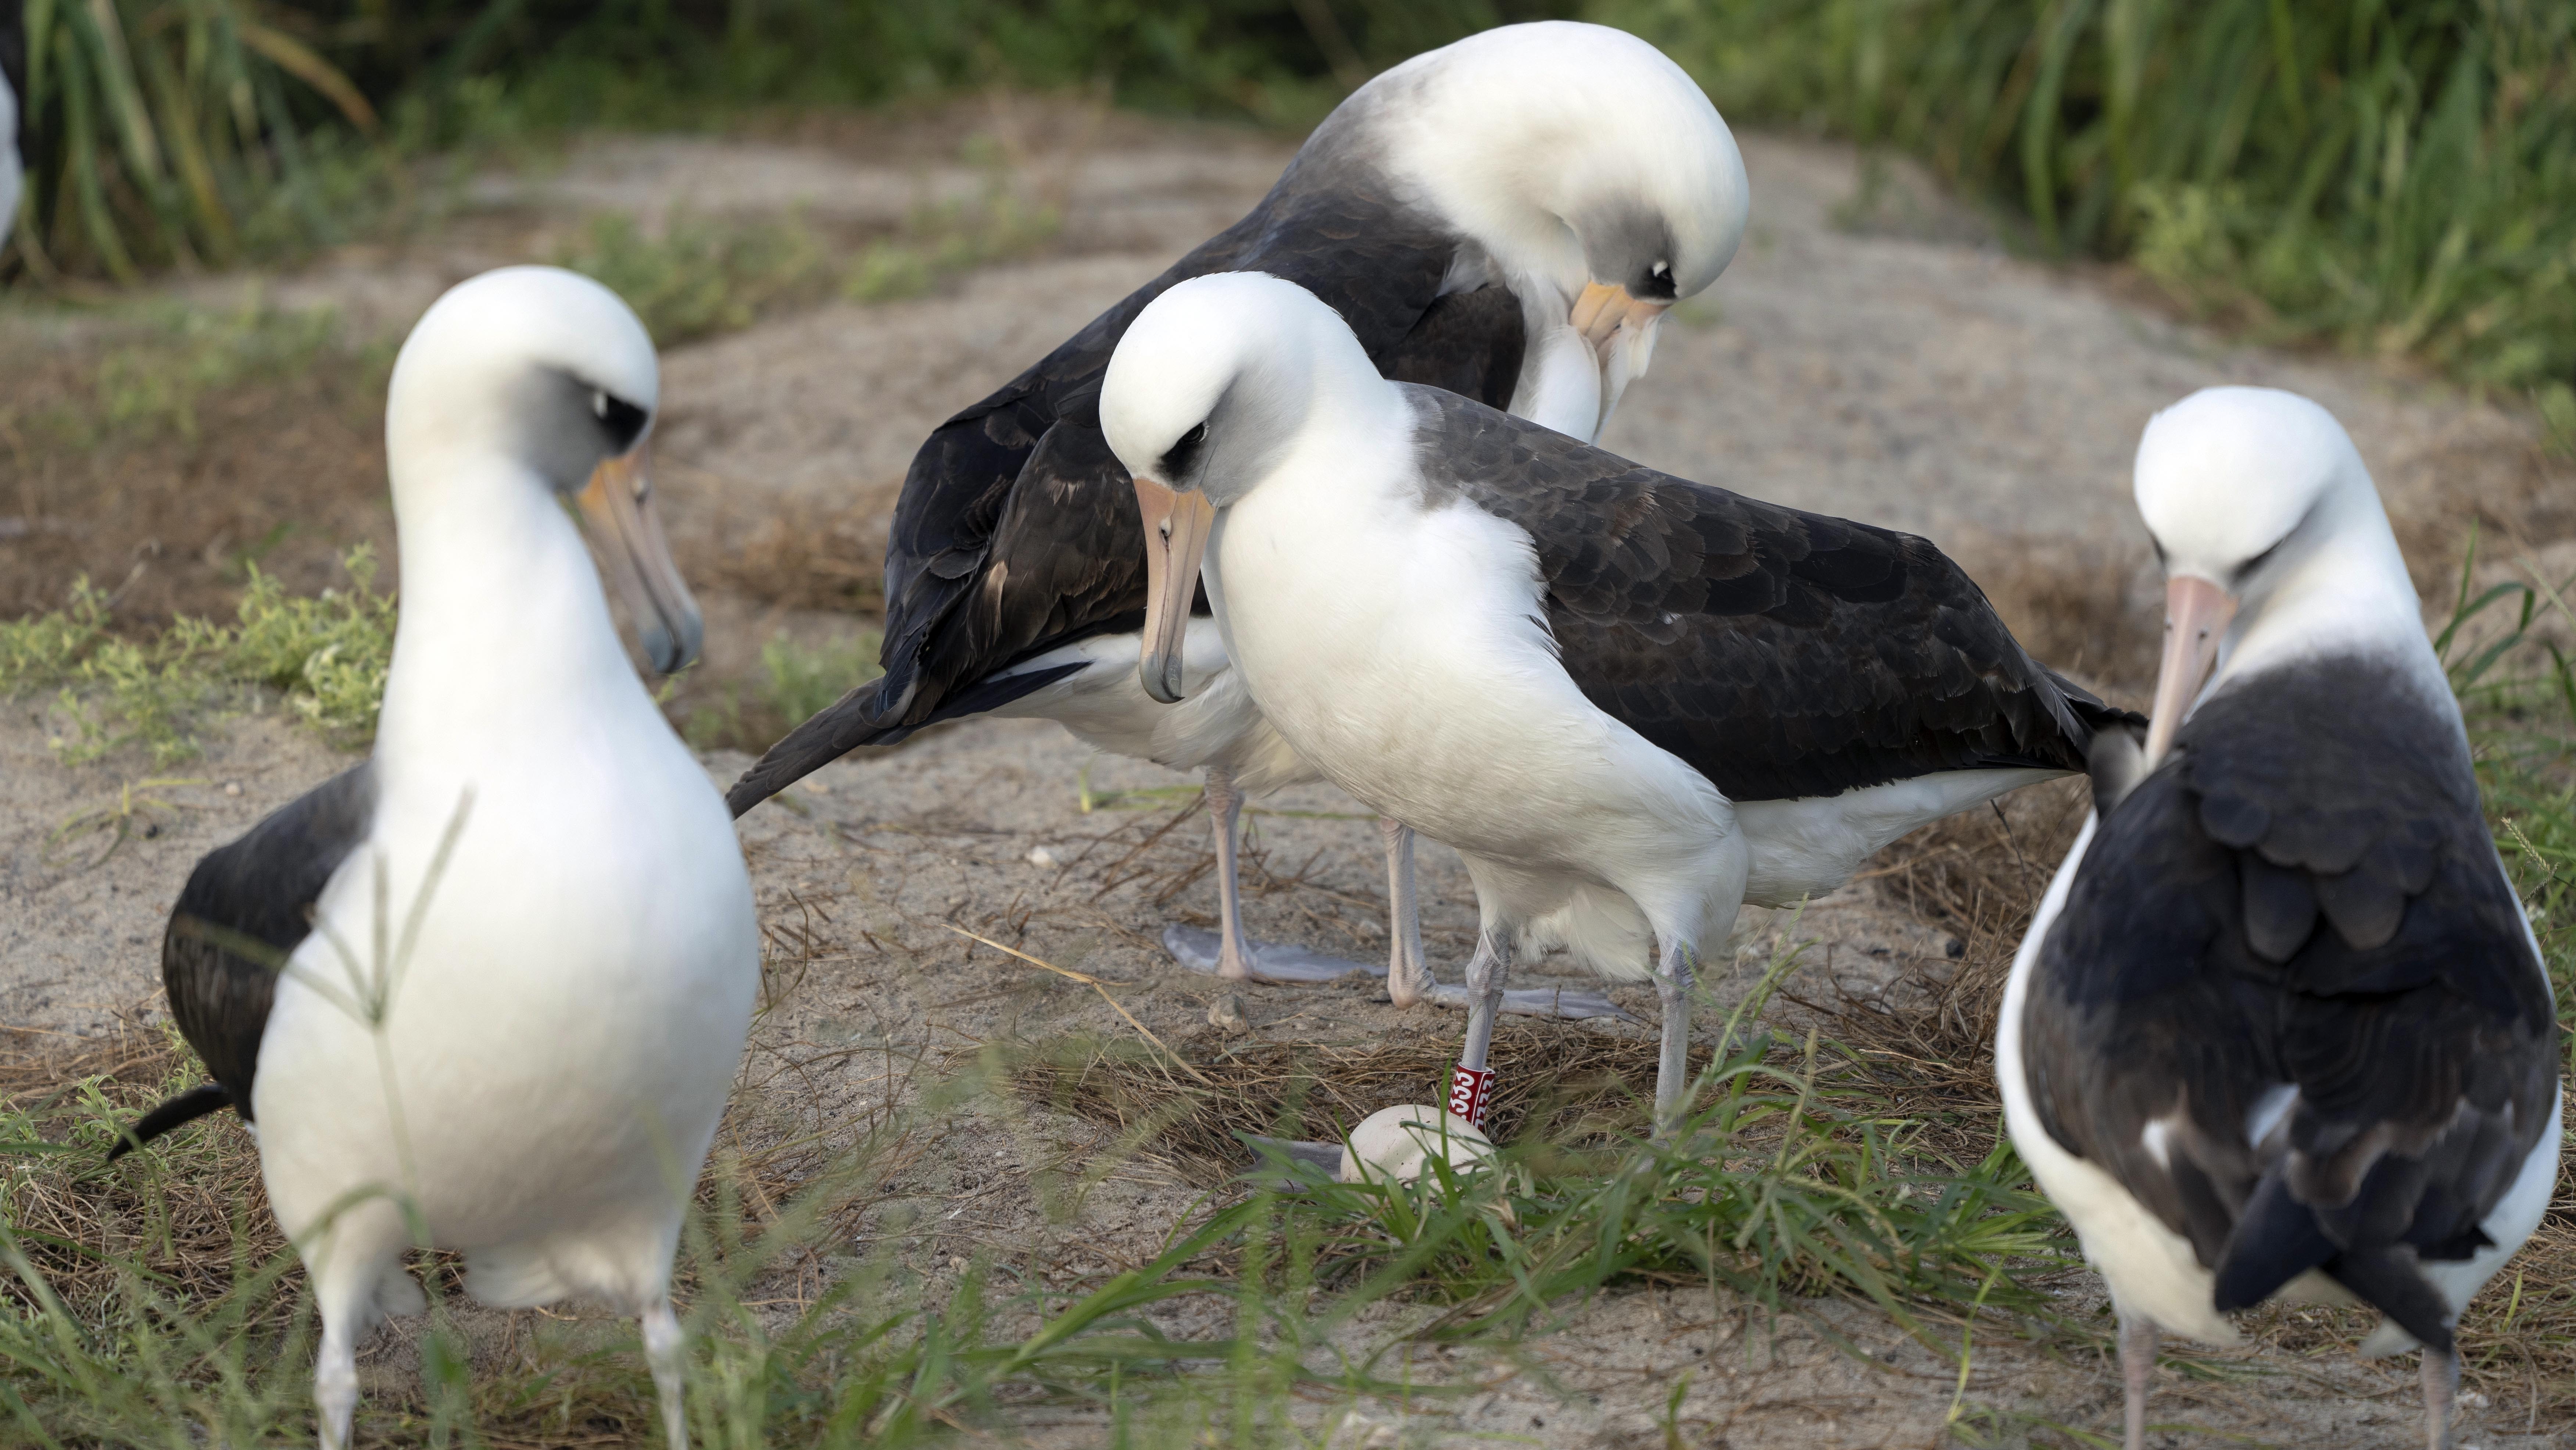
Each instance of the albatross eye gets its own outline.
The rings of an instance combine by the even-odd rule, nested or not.
[[[1648,296],[1659,298],[1670,298],[1676,295],[1676,284],[1669,262],[1659,260],[1650,268],[1644,290]]]
[[[649,421],[649,415],[645,410],[601,390],[594,390],[591,396],[591,408],[606,432],[612,454],[623,454],[631,449]]]
[[[1208,432],[1207,424],[1203,421],[1181,436],[1164,456],[1161,462],[1166,479],[1175,479],[1187,469],[1204,443]]]

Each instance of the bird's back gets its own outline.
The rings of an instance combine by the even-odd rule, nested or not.
[[[1970,578],[1926,539],[1768,503],[1661,473],[1458,396],[1414,388],[1426,477],[1530,533],[1544,578],[1548,619],[1567,672],[1596,706],[1696,768],[1734,802],[1819,798],[1943,771],[2082,768],[2095,723],[2123,717],[2029,658]]]
[[[2173,754],[2103,815],[2031,968],[2019,1052],[2035,1117],[2056,1145],[2108,1172],[2214,1274],[2218,1309],[2242,1307],[2319,1267],[2429,1344],[2448,1345],[2448,1313],[2416,1264],[2463,1261],[2487,1245],[2481,1227],[2524,1170],[2555,1104],[2557,1045],[2549,985],[2485,828],[2459,718],[2384,661],[2348,655],[2317,658],[2228,683],[2182,725]]]

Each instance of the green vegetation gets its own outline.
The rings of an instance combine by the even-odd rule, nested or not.
[[[112,632],[107,595],[82,579],[65,609],[0,624],[0,699],[59,685],[52,745],[67,763],[88,762],[129,747],[145,751],[156,766],[187,759],[197,752],[196,728],[215,710],[257,706],[260,686],[280,693],[288,707],[337,742],[355,745],[371,739],[390,660],[396,601],[372,589],[376,567],[371,548],[360,544],[343,561],[352,585],[311,598],[291,594],[250,564],[248,591],[231,626],[183,615],[156,638],[134,638]]]
[[[1588,13],[1664,44],[1731,115],[1798,119],[1919,154],[1965,187],[2019,204],[2043,247],[2131,257],[2181,297],[2274,337],[2327,339],[2358,351],[2421,355],[2473,383],[2541,392],[2544,406],[2576,420],[2576,9],[2542,0],[2436,0],[2432,3],[2120,0],[1894,4],[1892,0],[1746,0],[1701,4],[1606,0]]]
[[[802,647],[781,636],[762,646],[761,659],[765,675],[761,693],[763,702],[789,722],[799,722],[822,710],[856,685],[876,678],[882,671],[878,664],[879,636],[872,631],[836,639],[816,648]]]
[[[676,217],[655,237],[647,237],[631,218],[611,213],[594,218],[581,245],[556,255],[557,264],[598,278],[633,305],[658,345],[664,347],[748,325],[762,316],[837,295],[859,302],[892,301],[921,295],[950,276],[1020,253],[1054,236],[1061,219],[1054,210],[1021,201],[997,169],[975,202],[919,208],[901,232],[849,253],[798,219],[734,221]]]
[[[672,687],[667,710],[690,745],[701,750],[731,748],[759,752],[849,690],[882,674],[878,661],[879,634],[863,630],[808,646],[780,634],[761,646],[759,672],[746,679],[706,687],[684,680]]]
[[[200,727],[225,713],[263,708],[265,688],[337,746],[360,749],[372,739],[390,660],[398,601],[373,589],[377,567],[371,547],[361,543],[343,559],[351,586],[308,597],[291,594],[254,563],[246,563],[248,587],[230,626],[184,614],[155,636],[118,631],[107,593],[80,579],[65,607],[0,624],[0,700],[56,689],[51,744],[65,764],[83,764],[131,748],[160,768],[194,757]],[[674,715],[693,746],[760,749],[854,685],[878,675],[876,633],[858,632],[809,647],[781,636],[762,646],[759,671],[748,681],[696,692],[675,706]]]
[[[25,0],[28,65],[19,131],[32,139],[35,166],[12,247],[25,268],[41,277],[60,269],[132,278],[143,268],[227,263],[295,239],[332,234],[331,218],[369,171],[362,139],[376,130],[375,112],[354,85],[294,32],[303,17],[217,0],[164,4],[143,0]],[[329,108],[354,134],[316,123],[316,105]]]
[[[2576,620],[2576,577],[2553,582],[2526,561],[2515,566],[2517,575],[2472,594],[2477,548],[2473,537],[2451,619],[2437,639],[2468,721],[2483,795],[2501,855],[2528,912],[2556,987],[2562,1018],[2576,1028],[2576,662],[2562,644]]]
[[[937,1223],[937,1202],[884,1191],[956,1114],[1033,1101],[1068,1107],[1086,1075],[1108,1073],[1120,1098],[1168,1059],[1089,1043],[993,1044],[960,1075],[862,1123],[776,1123],[713,1168],[683,1254],[695,1417],[708,1443],[912,1444],[1005,1430],[1031,1408],[1099,1414],[1126,1445],[1309,1443],[1317,1405],[1399,1396],[1436,1407],[1456,1376],[1416,1351],[1442,1344],[1505,1359],[1622,1285],[1705,1284],[1720,1322],[1807,1315],[1816,1296],[1862,1299],[1965,1374],[1978,1333],[2096,1341],[2101,1325],[2061,1319],[2047,1288],[2075,1263],[2058,1222],[1994,1132],[1991,1102],[1949,1101],[1816,1034],[1792,1039],[1759,1024],[1764,1003],[1799,959],[1791,945],[1720,1033],[1673,1141],[1641,1140],[1643,1062],[1583,1105],[1529,1118],[1494,1170],[1400,1186],[1336,1184],[1276,1161],[1187,1213],[1149,1263],[1065,1286],[1037,1254],[980,1259],[958,1277],[897,1250]],[[182,1132],[112,1169],[99,1159],[112,1124],[189,1077],[183,1049],[161,1038],[120,1066],[0,1080],[0,1411],[90,1444],[161,1445],[174,1422],[216,1428],[232,1444],[305,1434],[312,1325],[300,1275],[269,1224],[238,1209],[254,1149],[227,1124]],[[351,592],[298,601],[259,576],[235,626],[186,621],[149,647],[106,634],[104,600],[85,588],[66,610],[0,628],[0,686],[68,685],[69,753],[174,742],[225,681],[275,685],[319,724],[355,732],[372,713],[392,614],[356,553]],[[2554,630],[2572,623],[2565,586],[2528,571],[2460,598],[2439,642],[2468,713],[2501,849],[2532,909],[2563,1002],[2576,1003],[2576,676]],[[371,1397],[373,1436],[558,1434],[577,1422],[646,1433],[652,1399],[628,1330],[545,1329],[524,1363],[470,1374],[452,1324],[437,1318],[420,1391]],[[2528,1361],[2555,1375],[2571,1351],[2563,1266],[2543,1254],[2505,1307],[2482,1301],[2465,1330],[2473,1365]],[[811,650],[776,641],[764,653],[763,707],[801,717],[864,669],[875,642],[856,637]],[[1069,1214],[1121,1161],[1116,1152],[1041,1174],[1035,1196],[1050,1214]],[[1199,1101],[1182,1094],[1126,1124],[1121,1143],[1170,1150]],[[1953,1427],[1972,1438],[2001,1435],[2022,1416],[1961,1401]],[[1155,1310],[1189,1304],[1226,1308],[1196,1339],[1158,1327]],[[782,1319],[775,1277],[797,1264],[823,1276]]]
[[[909,1139],[1006,1087],[1012,1049],[1000,1045],[905,1116],[788,1127],[782,1147],[718,1160],[681,1255],[696,1431],[709,1444],[907,1445],[1000,1429],[1033,1407],[1097,1413],[1123,1445],[1308,1444],[1314,1398],[1446,1399],[1443,1372],[1407,1362],[1410,1350],[1444,1343],[1505,1353],[1600,1291],[1648,1279],[1707,1279],[1721,1323],[1803,1313],[1797,1295],[1865,1294],[1940,1355],[1965,1355],[1955,1327],[1983,1309],[2044,1310],[2014,1270],[2065,1264],[2065,1243],[2004,1152],[1965,1166],[1935,1162],[1826,1049],[1751,1028],[1759,997],[1737,1013],[1699,1084],[1699,1110],[1665,1146],[1594,1135],[1513,1149],[1498,1170],[1404,1185],[1342,1185],[1278,1163],[1191,1211],[1148,1263],[1057,1290],[1040,1255],[978,1258],[962,1275],[931,1278],[893,1249],[940,1222],[940,1199],[884,1194],[914,1161]],[[0,1096],[0,1406],[86,1444],[158,1446],[182,1423],[244,1445],[308,1434],[312,1318],[299,1273],[269,1224],[237,1213],[223,1190],[254,1172],[252,1144],[226,1120],[181,1132],[109,1167],[113,1123],[189,1078],[184,1051],[165,1040],[60,1088]],[[544,1434],[582,1423],[648,1433],[651,1396],[628,1325],[607,1338],[541,1325],[529,1359],[467,1375],[452,1325],[434,1316],[420,1392],[376,1391],[361,1416],[372,1437]],[[1093,1161],[1046,1176],[1039,1199],[1069,1213],[1116,1165]],[[1216,1309],[1214,1330],[1184,1339],[1156,1326],[1148,1312],[1192,1299]],[[775,1276],[798,1265],[825,1275],[782,1320]],[[788,1185],[776,1181],[783,1155],[810,1165]],[[817,1160],[809,1133],[837,1145]]]
[[[291,378],[315,369],[324,355],[345,347],[338,315],[330,309],[283,311],[256,301],[233,312],[214,312],[172,304],[153,308],[146,336],[110,350],[98,363],[93,382],[94,413],[59,412],[49,418],[75,447],[94,447],[111,436],[129,443],[171,433],[192,440],[198,436],[198,406],[202,398],[248,385]],[[377,383],[391,365],[389,349],[361,358],[360,374]]]
[[[973,0],[937,6],[785,0],[586,4],[456,0],[392,7],[365,0],[309,0],[251,11],[225,0],[32,1],[36,174],[18,255],[38,275],[212,262],[342,237],[410,188],[411,158],[580,126],[695,128],[782,108],[859,106],[984,84],[1100,88],[1120,104],[1302,126],[1378,67],[1492,24],[1563,14],[1627,27],[1668,48],[1737,121],[1802,123],[1919,154],[1968,189],[2021,209],[2040,247],[2131,258],[2184,301],[2264,335],[2425,358],[2467,382],[2534,394],[2561,439],[2576,442],[2576,13],[2549,0],[2326,0],[2296,7],[2273,0],[1948,0],[1511,0],[1168,0],[1147,4]],[[686,240],[667,265],[799,275],[793,228],[769,236]],[[942,269],[897,252],[862,266],[856,291],[918,287]],[[731,286],[670,299],[691,326],[764,303]],[[588,249],[610,271],[640,244],[603,232]]]

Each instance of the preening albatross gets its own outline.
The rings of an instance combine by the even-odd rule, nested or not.
[[[2421,1347],[2427,1445],[2447,1444],[2458,1313],[2537,1226],[2555,1179],[2561,1138],[2558,1031],[2539,948],[2484,825],[2464,725],[2370,475],[2342,427],[2315,402],[2276,390],[2233,387],[2198,392],[2149,422],[2135,464],[2136,499],[2168,569],[2168,630],[2148,738],[2106,731],[2095,749],[2096,812],[2057,875],[2017,955],[1998,1027],[1997,1069],[2012,1140],[2107,1282],[2119,1316],[2128,1450],[2139,1450],[2158,1329],[2224,1345],[2237,1340],[2227,1315],[2271,1296],[2369,1304],[2386,1316],[2364,1355]]]
[[[1627,383],[1644,372],[1663,311],[1711,284],[1733,255],[1745,225],[1748,188],[1729,130],[1695,83],[1650,44],[1599,26],[1552,22],[1498,28],[1415,58],[1367,83],[1321,124],[1263,202],[994,394],[942,425],[917,453],[897,506],[888,555],[884,674],[794,729],[731,789],[737,814],[858,745],[893,742],[931,722],[984,712],[1054,718],[1100,749],[1208,773],[1222,912],[1215,970],[1228,977],[1297,975],[1295,954],[1253,948],[1241,932],[1234,865],[1235,818],[1243,797],[1311,776],[1232,678],[1213,622],[1193,619],[1173,660],[1182,705],[1150,699],[1132,669],[1146,597],[1145,549],[1127,473],[1100,437],[1098,387],[1113,348],[1141,309],[1183,278],[1253,269],[1295,280],[1336,308],[1385,375],[1455,391],[1584,439],[1597,436]],[[1389,828],[1393,994],[1402,1003],[1427,987],[1412,910],[1409,839]]]
[[[640,322],[609,290],[567,271],[521,266],[455,287],[423,316],[399,355],[390,384],[386,439],[400,545],[402,606],[374,753],[202,860],[179,897],[163,950],[171,1012],[215,1081],[156,1109],[132,1130],[137,1141],[227,1105],[255,1123],[270,1202],[309,1268],[323,1326],[315,1383],[325,1447],[346,1446],[358,1389],[352,1351],[382,1316],[421,1307],[401,1257],[414,1243],[406,1201],[435,1245],[464,1251],[475,1297],[506,1308],[581,1296],[638,1314],[672,1445],[683,1446],[681,1335],[666,1294],[681,1220],[738,1062],[757,980],[757,931],[747,873],[723,802],[628,664],[591,560],[562,502],[576,497],[631,598],[656,669],[671,670],[696,654],[699,616],[665,549],[644,466],[658,388],[655,354]]]
[[[2102,707],[2028,658],[1959,569],[1923,539],[1767,504],[1656,472],[1455,394],[1381,378],[1343,320],[1301,287],[1269,276],[1235,273],[1181,283],[1140,314],[1109,365],[1100,412],[1108,443],[1133,474],[1155,563],[1142,669],[1149,685],[1173,689],[1193,580],[1202,575],[1226,651],[1264,717],[1302,758],[1369,806],[1462,853],[1478,893],[1483,934],[1469,970],[1472,1015],[1460,1082],[1477,1118],[1496,995],[1516,953],[1559,942],[1607,976],[1656,979],[1665,1012],[1658,1119],[1683,1087],[1692,964],[1701,943],[1724,943],[1741,902],[1788,903],[1839,885],[1867,855],[1908,830],[2022,784],[2078,769]]]

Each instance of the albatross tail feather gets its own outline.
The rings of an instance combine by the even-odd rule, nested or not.
[[[159,1104],[126,1129],[106,1156],[111,1162],[149,1141],[204,1116],[234,1105],[231,1096],[221,1085],[209,1082],[183,1092]]]
[[[928,725],[997,709],[1088,666],[1083,661],[1063,666],[988,677],[953,693],[925,718],[907,725],[881,725],[875,709],[879,682],[863,683],[802,723],[773,745],[727,792],[727,805],[736,818],[818,769],[860,747],[896,744]]]

